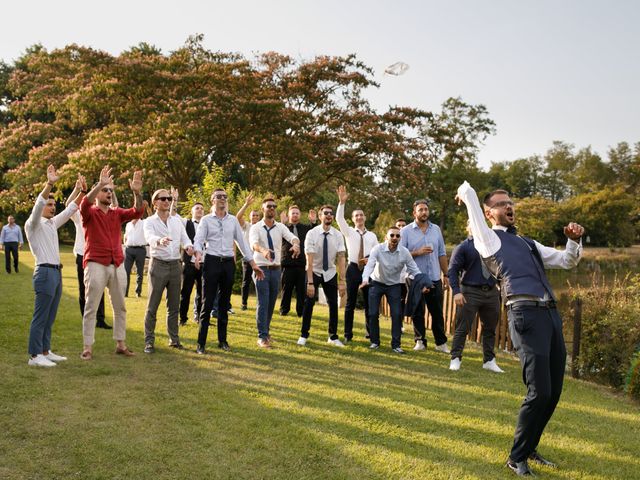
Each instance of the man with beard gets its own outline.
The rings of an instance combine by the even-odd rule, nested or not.
[[[333,221],[333,206],[325,205],[320,208],[320,224],[309,231],[305,241],[305,249],[307,264],[307,292],[303,312],[301,335],[296,344],[302,346],[306,345],[311,324],[311,320],[316,299],[318,285],[322,286],[329,308],[328,344],[339,347],[344,347],[337,334],[338,322],[338,290],[342,296],[345,292],[345,248],[343,235],[337,230],[331,226]]]
[[[448,288],[448,279],[445,274],[441,281],[441,272],[448,272],[448,265],[444,241],[439,227],[429,221],[429,208],[427,199],[421,199],[414,202],[413,209],[414,221],[402,228],[400,244],[410,251],[421,272],[428,275],[433,284],[433,288],[423,295],[424,302],[414,312],[412,316],[415,338],[414,350],[422,350],[426,349],[425,314],[424,308],[425,304],[431,316],[433,333],[437,351],[448,353],[447,338],[444,329],[443,302],[443,288]]]
[[[202,305],[202,275],[201,270],[195,268],[195,256],[184,251],[182,257],[183,266],[182,277],[182,283],[180,303],[180,326],[186,326],[191,297],[191,294],[195,283],[195,295],[193,307],[194,322],[198,324]],[[204,208],[203,204],[199,202],[195,202],[191,209],[191,218],[183,220],[183,224],[188,237],[192,243],[194,241],[196,232],[199,225],[204,214]]]
[[[23,236],[20,226],[15,223],[15,218],[11,215],[7,217],[8,223],[2,227],[0,234],[0,247],[5,250],[5,265],[7,273],[11,274],[11,257],[12,255],[15,274],[19,272],[18,252],[22,247],[23,243]]]
[[[555,297],[545,273],[544,268],[573,268],[579,262],[583,227],[575,223],[569,223],[563,230],[568,239],[564,252],[544,245],[516,233],[514,203],[505,190],[495,190],[484,197],[484,216],[480,207],[476,193],[466,180],[458,189],[456,199],[466,204],[475,247],[487,267],[500,283],[507,307],[511,340],[519,356],[523,371],[523,380],[527,388],[527,394],[520,408],[513,444],[506,466],[518,475],[531,475],[527,460],[547,466],[556,466],[536,452],[542,434],[555,409],[561,395],[566,359],[566,352],[562,329],[562,321],[556,307]],[[485,218],[492,222],[492,230],[487,226]]]
[[[282,224],[275,221],[275,214],[277,206],[273,198],[265,198],[262,203],[263,219],[251,227],[249,238],[254,254],[254,262],[264,271],[264,279],[255,279],[257,298],[256,320],[258,332],[258,347],[269,348],[273,345],[270,333],[270,325],[278,293],[281,274],[281,253],[283,238],[292,244],[291,251],[295,259],[300,253],[299,239]]]

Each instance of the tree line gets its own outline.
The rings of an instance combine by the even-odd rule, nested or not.
[[[413,200],[426,197],[431,201],[431,219],[442,227],[449,243],[464,237],[464,214],[453,201],[456,188],[466,178],[480,193],[502,187],[518,198],[522,231],[532,234],[555,232],[551,241],[560,241],[557,224],[570,214],[590,228],[592,244],[625,245],[636,240],[637,210],[634,203],[640,181],[640,144],[620,143],[609,151],[606,161],[588,147],[577,151],[570,145],[557,141],[545,155],[492,164],[486,172],[477,166],[477,154],[485,139],[497,129],[485,105],[473,105],[454,97],[447,99],[436,113],[396,104],[379,113],[366,100],[366,90],[378,87],[373,70],[353,55],[298,60],[272,51],[251,57],[205,49],[202,35],[193,35],[177,50],[167,53],[144,42],[116,56],[77,44],[50,51],[36,44],[10,65],[0,61],[0,214],[29,212],[47,164],[54,164],[62,175],[60,196],[70,189],[78,171],[94,179],[104,164],[112,165],[122,183],[135,169],[143,169],[148,190],[172,185],[191,198],[203,194],[201,185],[207,174],[236,187],[237,196],[249,191],[274,194],[305,209],[336,202],[335,188],[341,183],[349,186],[351,206],[365,209],[371,228],[398,216],[410,219]],[[121,201],[127,205],[126,190]]]

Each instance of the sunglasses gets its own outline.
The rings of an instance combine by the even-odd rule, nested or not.
[[[392,238],[399,238],[402,236],[399,234],[389,234],[389,237]]]
[[[111,192],[111,193],[115,191],[111,188],[102,188],[101,191],[107,193],[107,192]]]
[[[322,215],[327,216],[333,216],[333,212],[331,211],[324,211],[323,210]]]
[[[216,199],[226,199],[229,197],[225,194],[215,194],[214,197]]]
[[[156,200],[163,201],[171,201],[172,199],[172,197],[168,196],[160,196],[156,197]]]
[[[264,206],[268,209],[276,209],[277,207],[277,205],[275,204],[269,204]]]

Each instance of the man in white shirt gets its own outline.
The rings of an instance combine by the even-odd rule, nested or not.
[[[145,317],[145,353],[154,353],[156,314],[163,294],[166,289],[167,317],[167,329],[170,340],[169,346],[178,349],[183,348],[179,340],[178,327],[182,266],[180,246],[182,246],[189,255],[193,254],[192,244],[180,219],[171,215],[171,207],[172,197],[167,189],[158,189],[152,196],[152,205],[156,212],[144,222],[144,233],[146,241],[149,245],[151,259],[148,273],[149,295]]]
[[[243,232],[247,245],[251,246],[249,238],[249,234],[251,227],[259,221],[261,216],[259,211],[255,210],[251,210],[249,213],[249,221],[245,221],[244,215],[247,208],[252,204],[254,197],[250,192],[243,205],[236,214],[236,216]],[[253,271],[251,265],[243,260],[242,265],[241,304],[241,310],[247,310],[247,304],[250,291],[250,286],[252,282],[252,277]]]
[[[274,199],[269,197],[264,199],[262,203],[263,219],[251,227],[249,237],[249,243],[254,251],[253,258],[255,262],[264,272],[264,278],[260,280],[254,279],[257,295],[256,321],[258,332],[258,346],[265,348],[271,348],[272,340],[270,336],[270,325],[279,289],[281,273],[281,253],[283,238],[292,244],[291,250],[296,258],[300,253],[299,239],[293,235],[285,225],[275,221],[275,214],[277,206]]]
[[[346,286],[347,298],[344,317],[344,333],[345,343],[352,341],[354,317],[358,294],[362,280],[362,272],[366,265],[371,251],[378,243],[376,235],[365,228],[366,217],[361,209],[352,210],[352,218],[355,228],[347,224],[344,214],[346,202],[349,197],[345,186],[339,186],[337,192],[339,199],[339,203],[336,214],[336,220],[340,230],[346,239],[348,255],[348,265],[346,269]],[[369,324],[369,312],[368,287],[364,286],[362,290],[363,294],[366,338],[370,337]]]
[[[521,362],[524,382],[527,387],[527,394],[521,406],[511,451],[506,466],[519,476],[532,475],[527,460],[546,466],[556,466],[536,452],[543,432],[557,405],[562,391],[563,378],[566,365],[566,349],[563,337],[562,321],[556,307],[555,297],[545,273],[545,268],[573,268],[579,262],[581,248],[580,241],[585,229],[576,223],[569,223],[563,230],[568,239],[564,252],[545,246],[524,236],[516,235],[514,203],[505,190],[495,190],[484,197],[484,214],[481,210],[475,190],[466,181],[458,188],[456,199],[466,204],[475,247],[487,268],[499,281],[507,307],[510,337]],[[492,223],[492,230],[486,225],[486,218]]]
[[[337,230],[331,226],[333,219],[333,206],[325,205],[319,209],[320,215],[320,224],[308,232],[305,241],[305,251],[307,262],[307,296],[303,310],[301,335],[297,343],[302,346],[306,345],[311,324],[311,320],[316,299],[318,285],[322,285],[329,307],[329,334],[328,343],[342,348],[344,344],[339,340],[337,333],[338,323],[338,290],[342,296],[345,292],[345,248],[343,235]]]
[[[227,340],[228,313],[235,271],[235,260],[234,255],[235,243],[239,246],[245,259],[251,266],[257,278],[261,280],[265,276],[253,259],[251,251],[244,238],[242,230],[236,217],[228,213],[227,194],[225,190],[218,188],[210,195],[214,210],[211,214],[204,216],[195,236],[194,246],[196,258],[195,265],[198,269],[203,263],[203,281],[204,303],[201,314],[196,354],[205,354],[205,348],[213,303],[219,292],[217,325],[218,329],[218,347],[226,352],[231,350]]]
[[[142,289],[144,268],[147,252],[146,247],[147,243],[145,238],[144,229],[145,219],[135,219],[126,223],[124,236],[125,252],[125,257],[124,266],[127,280],[126,284],[125,297],[128,297],[130,282],[130,275],[134,262],[136,266],[137,281],[136,286],[136,297],[141,297]]]
[[[87,190],[86,183],[83,177],[78,178],[77,185],[81,192],[73,203],[66,208],[62,213],[55,215],[56,206],[54,198],[50,195],[51,189],[59,178],[53,165],[49,165],[47,172],[47,182],[37,199],[30,216],[25,225],[25,229],[30,249],[34,257],[36,265],[33,276],[33,282],[35,293],[35,302],[34,311],[30,327],[29,342],[29,366],[51,367],[56,366],[56,362],[65,361],[66,357],[58,355],[51,351],[51,333],[62,293],[62,283],[58,236],[57,230],[69,220],[73,213],[77,211],[79,204]]]

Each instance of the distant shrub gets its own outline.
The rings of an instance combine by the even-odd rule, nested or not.
[[[595,284],[588,288],[582,287],[576,289],[573,293],[583,299],[581,351],[578,361],[578,368],[581,377],[610,385],[617,388],[624,387],[634,355],[640,344],[640,275],[636,275],[615,281],[613,285],[601,285]]]
[[[640,352],[636,352],[633,357],[631,363],[628,373],[626,381],[625,390],[630,396],[637,400],[640,400]]]

